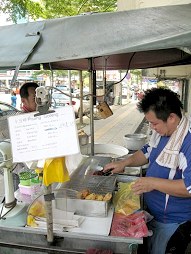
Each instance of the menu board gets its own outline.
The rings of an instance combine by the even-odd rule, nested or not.
[[[79,153],[80,150],[75,118],[75,115],[72,106],[67,106],[56,109],[53,113],[44,114],[35,116],[37,112],[29,113],[25,113],[18,115],[11,116],[8,120],[11,143],[12,146],[13,162],[23,162],[36,160],[43,159],[52,158]]]

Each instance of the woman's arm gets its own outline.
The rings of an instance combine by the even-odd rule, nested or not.
[[[140,166],[144,165],[148,163],[148,161],[145,156],[143,152],[140,150],[134,153],[134,154],[130,156],[126,159],[119,161],[113,162],[106,165],[105,164],[104,171],[105,172],[112,170],[111,172],[114,173],[118,173],[123,172],[125,167],[128,166]]]
[[[182,179],[178,180],[173,180],[165,179],[150,177],[140,177],[132,186],[132,190],[133,190],[135,194],[141,194],[147,192],[154,191],[152,190],[157,190],[164,193],[168,194],[172,196],[181,197],[191,197],[185,186],[184,182]]]

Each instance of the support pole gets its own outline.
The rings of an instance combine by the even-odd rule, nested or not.
[[[46,218],[47,226],[47,241],[50,246],[52,244],[54,240],[53,231],[53,221],[52,204],[52,187],[50,184],[48,187],[44,187],[45,201]]]
[[[81,108],[79,118],[80,122],[80,126],[83,126],[83,98],[84,100],[83,95],[83,87],[82,74],[82,70],[80,70],[79,73],[80,87],[80,110]]]
[[[69,88],[69,92],[70,98],[69,96],[70,100],[70,105],[72,105],[72,101],[71,92],[71,72],[72,71],[68,70],[68,78]]]
[[[94,121],[93,112],[94,114],[93,109],[93,77],[94,79],[93,74],[93,59],[91,58],[88,59],[89,63],[89,70],[90,74],[89,78],[90,86],[90,95],[91,93],[90,100],[90,126],[91,142],[91,154],[93,157],[94,153]]]

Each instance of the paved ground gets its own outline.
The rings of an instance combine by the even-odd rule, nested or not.
[[[123,139],[124,135],[134,133],[141,123],[143,121],[144,115],[139,112],[136,107],[136,101],[133,101],[125,105],[119,105],[115,106],[115,105],[111,106],[112,112],[113,110],[113,115],[105,119],[98,120],[94,120],[94,139],[95,143],[107,144],[109,143],[124,146],[124,143],[125,144]],[[86,117],[84,117],[82,129],[89,135],[90,135],[90,119]],[[80,128],[79,119],[77,121],[78,125],[78,129]]]

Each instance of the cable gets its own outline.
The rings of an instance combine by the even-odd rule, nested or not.
[[[85,97],[90,96],[98,98],[99,97],[105,97],[110,93],[110,89],[108,89],[108,90],[105,94],[97,96],[89,93],[81,97],[82,96],[76,97],[75,97],[70,94],[68,94],[64,92],[56,87],[52,86],[46,86],[46,87],[51,89],[51,91],[54,89],[67,96],[71,98],[75,98],[79,99]],[[112,85],[109,86],[112,87],[117,84],[121,83],[125,78],[127,75],[129,71],[132,60],[136,53],[137,52],[133,52],[133,53],[130,58],[129,62],[128,67],[124,76],[121,80],[117,82],[112,84]],[[49,62],[49,67],[52,73],[52,82],[53,80],[53,71],[51,67],[51,65]],[[105,58],[106,61],[104,62],[106,63],[108,58],[110,57]],[[108,64],[105,64],[105,70],[107,65]],[[93,63],[94,65],[94,62]]]
[[[131,57],[129,63],[128,68],[124,77],[119,81],[113,84],[114,85],[119,83],[123,81],[127,75],[129,71],[131,62],[133,58],[136,53],[137,52],[134,52]]]
[[[115,83],[114,83],[111,85],[109,86],[111,87],[122,82],[124,80],[128,73],[130,69],[130,67],[132,60],[136,53],[137,52],[133,52],[133,53],[129,61],[128,67],[124,76],[121,80]],[[105,93],[106,94],[101,96],[107,96],[109,94],[110,90],[109,88],[108,91]]]

